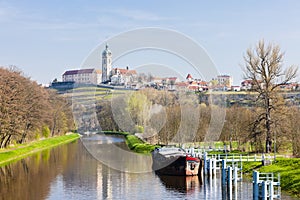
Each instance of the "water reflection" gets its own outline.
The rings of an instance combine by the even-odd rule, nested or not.
[[[112,169],[94,159],[88,152],[80,140],[75,142],[38,153],[22,160],[0,168],[0,199],[7,200],[23,199],[27,200],[44,199],[146,199],[204,199],[208,200],[221,199],[229,199],[225,189],[222,190],[221,181],[219,174],[214,177],[203,177],[157,176],[154,172],[144,173],[127,173]],[[249,182],[243,182],[237,187],[236,199],[252,199],[252,184]],[[98,138],[89,138],[94,148],[98,147],[103,153],[106,153],[107,142],[100,142]],[[151,163],[141,163],[130,160],[124,160],[121,162],[128,162],[125,166],[151,165]],[[114,141],[108,140],[115,143],[126,151],[126,145],[118,138]],[[285,197],[281,199],[289,199],[291,198]]]
[[[68,151],[68,146],[61,146],[56,151],[48,150],[43,151],[27,158],[21,160],[17,162],[9,164],[0,168],[0,199],[6,200],[25,199],[31,200],[32,199],[45,199],[48,194],[50,190],[49,190],[52,180],[54,180],[58,174],[62,172],[64,166],[65,167],[64,163],[68,163],[67,158],[65,153]]]
[[[106,165],[112,168],[123,172],[140,173],[152,172],[152,160],[151,156],[142,154],[138,154],[131,151],[127,148],[119,148],[120,141],[120,137],[112,136],[108,136],[101,134],[96,134],[98,135],[93,135],[89,137],[82,138],[82,142],[86,148],[94,158],[100,161]],[[122,144],[125,144],[123,139]],[[107,137],[109,139],[103,139]]]
[[[179,192],[190,194],[194,192],[200,187],[202,180],[200,176],[168,176],[158,175],[158,176],[167,189],[175,190]]]

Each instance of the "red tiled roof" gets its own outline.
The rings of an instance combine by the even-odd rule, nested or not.
[[[252,85],[253,84],[253,80],[248,79],[243,81],[242,80],[241,85],[245,86],[246,85],[250,85],[251,84]]]
[[[136,70],[128,70],[127,74],[137,74]]]
[[[192,79],[192,78],[191,74],[188,74],[186,78],[186,79],[190,79],[188,78]]]
[[[204,81],[202,81],[198,82],[199,85],[206,86],[208,83]]]
[[[120,74],[125,75],[137,74],[136,70],[130,70],[118,68],[114,68],[115,72],[117,70],[119,70]]]
[[[198,90],[199,88],[199,86],[195,86],[189,85],[188,88],[194,90]]]
[[[167,79],[176,81],[177,79],[177,77],[170,77]]]
[[[188,83],[184,82],[180,82],[176,84],[178,87],[187,87],[188,85]]]

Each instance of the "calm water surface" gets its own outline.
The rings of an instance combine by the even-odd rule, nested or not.
[[[6,200],[25,199],[23,200],[48,199],[123,199],[205,199],[209,200],[220,199],[229,199],[225,189],[220,184],[221,180],[219,175],[213,178],[205,177],[185,177],[157,176],[154,172],[138,173],[128,173],[110,168],[95,159],[91,155],[86,149],[81,140],[41,152],[17,162],[0,168],[0,199]],[[96,135],[88,138],[83,139],[85,145],[90,145],[88,149],[93,148],[106,153],[110,156],[114,154],[109,148],[109,144],[113,143],[126,151],[126,146],[122,138],[114,137],[101,137]],[[238,184],[238,192],[233,195],[233,199],[252,199],[252,184],[246,181]],[[126,166],[133,167],[149,165],[151,168],[151,163],[141,163],[130,160],[121,161],[126,162]],[[287,196],[283,196],[282,199],[286,200],[293,199]]]

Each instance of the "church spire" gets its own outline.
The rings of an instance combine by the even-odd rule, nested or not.
[[[104,82],[104,83],[109,81],[110,79],[112,67],[112,54],[110,50],[108,49],[108,45],[106,42],[105,49],[102,54],[102,82]]]

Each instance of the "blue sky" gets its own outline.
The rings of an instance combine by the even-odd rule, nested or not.
[[[285,53],[285,65],[299,65],[300,61],[299,53],[300,43],[300,19],[299,15],[300,1],[295,0],[279,1],[257,1],[173,1],[169,0],[161,1],[86,1],[82,0],[64,1],[32,1],[0,0],[0,66],[16,65],[28,76],[40,83],[48,83],[55,78],[60,79],[63,72],[68,69],[79,68],[86,57],[95,47],[113,35],[136,28],[149,27],[158,27],[176,30],[192,38],[205,49],[215,64],[220,73],[233,75],[234,83],[238,85],[242,77],[242,71],[240,66],[243,62],[243,55],[247,48],[255,45],[260,38],[279,44]],[[119,62],[118,65],[136,64],[135,57],[131,57],[132,60],[126,58],[126,63]],[[185,74],[189,71],[183,66],[181,73]]]

